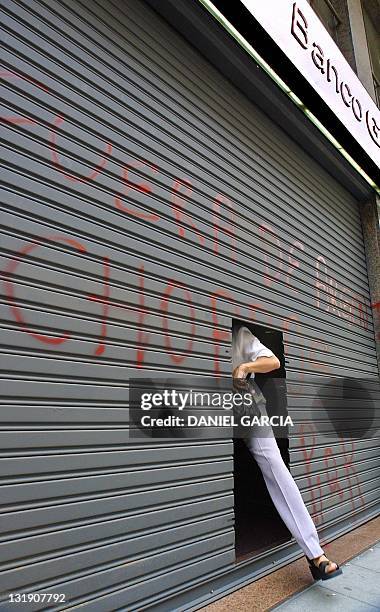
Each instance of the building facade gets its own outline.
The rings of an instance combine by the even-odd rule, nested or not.
[[[324,544],[379,514],[379,440],[365,421],[360,434],[350,439],[324,437],[324,416],[315,405],[315,375],[330,379],[328,402],[343,409],[340,380],[364,380],[376,397],[379,374],[379,245],[376,201],[379,162],[376,51],[378,22],[377,3],[364,3],[358,19],[358,2],[285,2],[288,33],[296,43],[312,30],[340,77],[339,103],[353,115],[347,123],[334,117],[336,100],[322,78],[326,66],[319,57],[319,90],[312,67],[304,73],[273,38],[282,32],[265,30],[265,17],[242,2],[236,14],[229,14],[228,4],[184,0],[147,1],[9,0],[3,3],[2,137],[3,141],[2,268],[2,444],[0,609],[9,609],[9,592],[61,593],[53,609],[136,610],[195,609],[299,557],[300,549],[286,533],[241,556],[237,554],[236,484],[239,478],[233,439],[137,439],[130,435],[129,380],[133,376],[231,377],[231,329],[236,320],[280,336],[287,386],[287,409],[297,424],[283,451]],[[359,394],[349,408],[363,407],[374,420],[373,405]],[[27,609],[45,609],[52,605],[38,600]],[[364,31],[368,41],[366,54],[361,41]]]

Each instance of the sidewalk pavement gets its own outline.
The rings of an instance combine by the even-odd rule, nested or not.
[[[226,595],[203,607],[202,612],[265,612],[281,610],[282,605],[285,612],[302,609],[302,612],[321,612],[334,610],[348,612],[354,610],[372,612],[380,609],[380,540],[380,515],[328,543],[324,543],[323,548],[327,557],[339,563],[343,570],[343,574],[325,582],[314,582],[304,556]],[[318,601],[303,599],[304,593],[309,598],[319,597]],[[371,595],[371,602],[366,603]]]
[[[291,612],[371,612],[380,611],[380,542],[379,542],[341,566],[344,574],[325,581],[317,581],[307,588],[271,609],[272,611]]]

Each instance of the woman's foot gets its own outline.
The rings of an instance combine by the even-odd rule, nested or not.
[[[335,562],[331,562],[323,553],[322,555],[312,560],[315,566],[318,567],[321,562],[326,561],[328,562],[328,564],[325,568],[323,572],[328,573],[335,571],[338,567],[338,566]]]
[[[312,560],[308,559],[310,570],[314,579],[317,580],[321,579],[324,580],[331,578],[338,575],[342,574],[342,570],[337,563],[330,561],[323,553],[322,555],[313,559]]]

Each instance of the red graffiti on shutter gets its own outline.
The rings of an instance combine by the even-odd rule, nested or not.
[[[256,311],[259,310],[263,313],[265,324],[269,326],[272,324],[272,317],[269,313],[265,307],[257,303],[249,303],[248,306],[249,317],[253,320],[256,320]],[[259,323],[264,325],[264,322]]]
[[[15,125],[25,125],[36,124],[36,121],[32,119],[26,117],[18,116],[2,116],[4,117],[0,117],[0,121],[4,122],[5,123],[9,123]]]
[[[93,294],[87,295],[88,299],[98,302],[102,305],[102,321],[101,326],[100,339],[97,347],[93,353],[98,356],[103,354],[105,351],[105,342],[107,334],[107,322],[109,314],[110,306],[110,287],[109,283],[110,275],[109,257],[103,257],[104,282],[103,285],[103,296],[98,296]]]
[[[212,313],[213,329],[214,351],[214,367],[215,375],[218,376],[220,375],[220,365],[219,361],[220,347],[220,343],[221,341],[230,339],[230,332],[224,330],[220,330],[218,327],[219,322],[217,312],[217,301],[218,297],[224,297],[233,302],[233,297],[230,293],[223,290],[218,290],[211,295],[211,305]]]
[[[4,71],[0,71],[0,77],[6,79],[21,79],[31,83],[34,85],[47,92],[49,91],[49,88],[41,82],[28,75],[17,72],[10,70],[6,70]]]
[[[36,86],[45,91],[50,91],[47,87],[40,82],[30,76],[19,73],[9,70],[0,71],[0,77],[4,79],[13,80],[18,80],[16,79],[24,80],[31,83]],[[15,116],[10,116],[6,116],[0,117],[0,121],[11,124],[16,125],[33,125],[37,123],[35,120],[27,117],[17,115]]]
[[[105,341],[107,334],[107,324],[111,309],[117,309],[126,310],[137,314],[137,342],[136,367],[140,368],[143,367],[145,349],[144,346],[148,343],[150,334],[148,334],[141,329],[148,312],[145,308],[144,277],[144,266],[139,267],[139,306],[136,307],[129,305],[113,302],[110,298],[110,287],[109,283],[110,277],[109,257],[104,257],[104,274],[103,295],[88,294],[87,298],[103,305],[102,314],[102,324],[100,336],[100,341],[95,352],[96,356],[104,353],[105,349]]]
[[[311,512],[316,523],[322,522],[323,518],[323,498],[321,484],[321,478],[319,474],[312,474],[312,461],[316,446],[315,430],[313,425],[305,424],[304,423],[300,425],[300,433],[301,437],[300,439],[306,470],[306,474],[311,496],[312,506]],[[306,444],[305,433],[312,433],[312,441],[310,446],[310,450],[307,449]]]
[[[125,198],[128,194],[130,189],[131,189],[144,194],[148,194],[152,193],[152,187],[146,183],[134,183],[129,180],[128,175],[129,168],[137,168],[145,165],[149,167],[153,173],[158,173],[157,167],[148,161],[135,161],[127,165],[124,169],[123,176],[126,186],[123,196]],[[120,196],[115,196],[115,205],[120,210],[141,219],[152,221],[157,221],[161,218],[155,213],[144,213],[128,208],[123,202]]]
[[[347,320],[348,326],[352,326],[354,322],[354,319],[352,303],[352,293],[350,288],[345,288],[342,292],[342,297],[341,304],[342,310],[341,315],[343,319]]]
[[[321,308],[320,298],[321,292],[325,293],[327,292],[326,283],[323,283],[320,278],[320,263],[324,264],[324,273],[327,278],[327,268],[325,259],[321,255],[316,258],[316,279],[315,283],[316,291],[316,307]]]
[[[143,368],[144,357],[145,351],[144,346],[148,343],[150,335],[142,330],[141,328],[144,322],[147,312],[145,308],[144,276],[144,266],[140,266],[139,287],[139,307],[137,311],[138,313],[138,323],[137,346],[138,344],[136,359],[136,364],[138,368]]]
[[[57,128],[64,122],[64,118],[61,116],[56,116],[49,136],[50,142],[50,149],[52,161],[57,170],[68,180],[74,182],[84,182],[93,181],[104,168],[106,166],[108,159],[104,156],[94,169],[89,176],[81,177],[77,177],[67,172],[64,168],[59,159],[57,151]],[[112,151],[112,144],[107,142],[105,155],[110,155]]]
[[[213,216],[212,216],[214,235],[214,253],[218,256],[219,248],[219,233],[221,231],[231,238],[232,256],[233,260],[236,261],[236,244],[234,222],[234,212],[231,200],[227,197],[218,193],[213,202]],[[222,225],[220,222],[220,209],[222,203],[225,203],[231,216],[231,225]]]
[[[353,440],[351,440],[351,448],[349,452],[346,448],[346,441],[341,440],[340,444],[342,451],[344,459],[344,468],[346,476],[346,481],[349,483],[347,488],[350,494],[351,502],[352,509],[355,509],[355,499],[353,493],[355,486],[359,496],[359,498],[363,507],[365,506],[365,502],[361,488],[358,476],[355,469],[354,464],[354,458],[355,444]],[[351,481],[351,477],[353,478],[354,484]]]
[[[331,314],[336,315],[346,320],[349,326],[356,324],[364,329],[368,329],[368,323],[369,315],[365,299],[361,296],[353,293],[351,288],[346,288],[340,283],[328,274],[326,262],[323,256],[319,255],[316,260],[316,279],[315,283],[316,293],[316,306]]]
[[[5,292],[9,302],[11,312],[14,318],[20,326],[22,330],[42,343],[57,345],[66,341],[70,337],[67,332],[63,336],[57,337],[47,336],[43,334],[39,334],[32,331],[24,319],[21,308],[18,304],[15,295],[14,281],[12,279],[18,267],[24,258],[32,252],[36,248],[42,246],[44,242],[62,242],[67,244],[82,253],[86,252],[86,248],[77,240],[63,236],[49,236],[38,240],[28,244],[19,251],[19,255],[14,259],[10,260],[9,264],[5,270],[5,274],[8,278],[4,282],[3,280]]]
[[[262,307],[257,303],[252,303],[248,305],[249,318],[253,320],[251,321],[255,321],[256,319],[256,310],[258,309],[262,309]]]
[[[293,384],[293,386],[291,382],[287,383],[288,393],[302,393],[304,388],[305,370],[305,351],[303,345],[299,350],[300,361],[298,367],[303,369],[299,372],[296,373],[296,379]],[[288,335],[291,329],[291,325],[292,325],[294,332],[300,329],[300,324],[298,315],[292,314],[282,320],[283,337],[285,352],[286,354],[286,347],[289,343],[289,337]],[[297,386],[294,386],[294,383],[297,383]]]
[[[283,256],[280,242],[274,230],[270,226],[266,224],[262,224],[258,229],[263,238],[266,232],[275,239],[276,244],[280,259],[279,270],[272,274],[269,271],[269,259],[267,249],[269,248],[264,244],[263,250],[265,263],[264,280],[266,286],[271,286],[274,281],[279,281],[283,270]]]
[[[295,248],[304,251],[304,246],[302,242],[295,240],[290,248],[288,257],[289,263],[287,271],[286,280],[286,284],[290,285],[291,276],[292,276],[295,270],[300,268],[300,262],[296,259],[293,256]],[[292,285],[293,291],[298,292],[298,290]]]
[[[338,493],[340,500],[342,501],[344,497],[344,490],[342,490],[338,475],[338,470],[336,457],[333,456],[333,452],[331,447],[327,447],[324,452],[325,474],[326,472],[327,480],[329,485],[329,489],[331,493]],[[334,472],[331,472],[330,466],[329,464],[331,460],[335,468]]]
[[[311,366],[315,369],[321,370],[321,373],[328,374],[331,370],[331,366],[327,363],[321,363],[317,361],[317,357],[316,352],[325,353],[327,361],[329,359],[330,349],[326,342],[317,338],[311,340],[309,347],[309,367]]]
[[[184,197],[190,198],[192,194],[192,185],[191,181],[185,178],[173,180],[171,199],[172,201],[172,207],[178,227],[178,233],[181,238],[185,238],[185,230],[182,224],[186,222],[192,227],[200,243],[204,245],[205,241],[204,236],[201,235],[197,229],[193,221],[184,210]],[[184,193],[181,195],[181,190]]]
[[[187,354],[190,354],[192,347],[196,328],[195,321],[195,311],[193,306],[191,293],[184,284],[178,281],[170,280],[164,292],[164,296],[161,303],[161,308],[163,312],[163,327],[165,334],[165,343],[171,360],[178,365],[184,361],[187,355],[177,355],[173,353],[169,331],[168,320],[167,316],[169,303],[169,298],[174,288],[181,288],[185,294],[186,300],[189,305],[191,324],[191,337],[188,342]]]
[[[354,298],[356,302],[358,315],[357,317],[358,319],[358,325],[364,329],[368,329],[368,313],[366,305],[364,301],[359,297],[360,298]]]

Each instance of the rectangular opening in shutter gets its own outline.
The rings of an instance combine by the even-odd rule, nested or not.
[[[241,561],[245,558],[258,554],[290,539],[291,535],[274,506],[267,489],[260,469],[246,443],[243,439],[234,439],[234,496],[235,518],[235,540],[236,562]],[[244,321],[234,320],[232,327],[232,342],[236,341],[237,330],[243,325],[249,329],[263,345],[271,350],[278,358],[281,364],[280,368],[264,374],[255,373],[255,380],[265,396],[268,416],[275,414],[287,416],[287,411],[284,349],[282,332],[273,328],[251,324]],[[287,433],[282,427],[278,432],[275,428],[276,441],[286,466],[289,467],[289,443]]]

